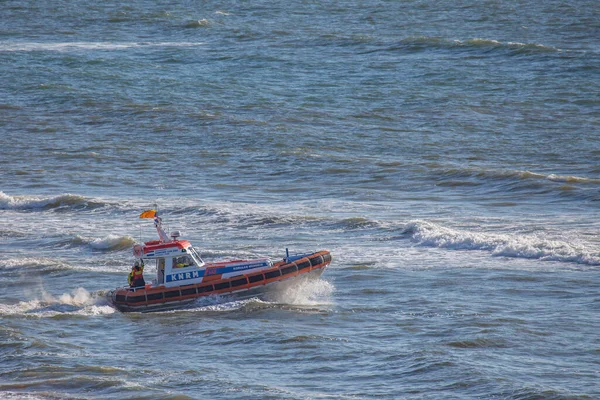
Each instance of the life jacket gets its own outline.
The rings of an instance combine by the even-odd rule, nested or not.
[[[141,279],[143,279],[143,271],[142,269],[136,270],[135,269],[132,271],[133,277],[133,281]]]

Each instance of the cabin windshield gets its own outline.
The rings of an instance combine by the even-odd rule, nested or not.
[[[186,254],[178,257],[174,257],[173,260],[173,268],[184,268],[190,266],[194,266],[196,265],[193,258],[189,255]]]
[[[201,266],[205,263],[204,262],[200,256],[193,247],[190,246],[188,249],[189,253],[191,253],[192,257],[196,260],[196,264],[199,266]]]

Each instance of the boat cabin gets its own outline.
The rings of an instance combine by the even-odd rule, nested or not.
[[[205,263],[188,240],[178,240],[174,239],[166,243],[159,241],[153,241],[134,246],[134,255],[139,258],[143,259],[144,263],[148,265],[154,262],[156,267],[157,274],[152,286],[162,286],[169,287],[181,285],[184,280],[186,285],[201,282],[204,275]]]
[[[242,274],[251,270],[256,271],[272,267],[272,263],[268,258],[249,260],[238,260],[206,264],[188,240],[179,240],[180,232],[175,230],[169,237],[163,228],[161,218],[157,215],[155,210],[148,210],[140,215],[141,218],[154,218],[154,224],[160,239],[139,244],[134,245],[133,250],[134,256],[144,261],[144,265],[155,261],[157,274],[156,279],[152,282],[152,287],[162,286],[171,287],[196,284],[205,281],[220,279]]]

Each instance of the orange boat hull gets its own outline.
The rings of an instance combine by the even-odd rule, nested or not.
[[[131,289],[127,288],[120,288],[109,292],[109,300],[119,311],[150,311],[174,307],[192,301],[197,298],[217,294],[227,294],[248,291],[265,287],[272,284],[305,276],[319,276],[330,263],[332,259],[330,252],[323,250],[291,262],[280,261],[268,269],[238,275],[224,279],[218,279],[208,282],[204,281],[200,283],[173,287],[166,287],[162,286],[154,287],[148,285],[144,288]]]

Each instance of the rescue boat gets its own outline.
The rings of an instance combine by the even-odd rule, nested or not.
[[[121,312],[138,311],[143,312],[177,308],[205,296],[235,294],[251,296],[260,294],[271,289],[276,290],[302,279],[314,279],[319,277],[332,260],[330,252],[325,250],[310,253],[290,255],[286,248],[286,255],[281,260],[273,261],[267,258],[213,262],[205,262],[189,241],[180,239],[180,234],[177,230],[168,236],[162,225],[162,220],[154,209],[141,213],[140,218],[153,218],[159,239],[132,246],[134,257],[146,266],[151,265],[156,266],[156,277],[141,287],[121,287],[108,292],[109,302]]]

